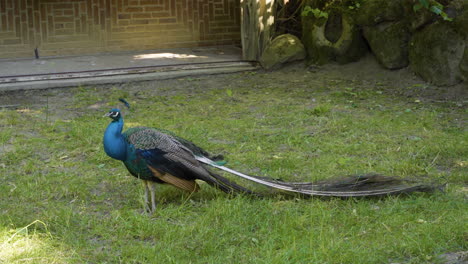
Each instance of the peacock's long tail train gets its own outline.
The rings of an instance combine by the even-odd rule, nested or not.
[[[404,194],[414,192],[431,192],[439,188],[435,185],[419,183],[393,177],[385,176],[377,174],[370,174],[355,176],[348,176],[341,178],[321,181],[316,183],[300,182],[286,182],[265,177],[250,176],[221,165],[217,162],[203,156],[196,156],[196,159],[202,163],[219,169],[240,177],[244,179],[276,189],[310,196],[341,197],[365,197]]]

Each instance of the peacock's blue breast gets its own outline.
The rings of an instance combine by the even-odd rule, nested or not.
[[[129,144],[127,148],[127,160],[123,161],[125,165],[131,174],[136,177],[140,179],[145,180],[158,181],[153,175],[149,169],[148,168],[146,161],[142,158],[136,155],[136,151],[133,145]]]

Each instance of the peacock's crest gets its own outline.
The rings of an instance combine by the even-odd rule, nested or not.
[[[130,105],[129,102],[122,98],[117,99],[124,104],[128,109],[130,109]]]

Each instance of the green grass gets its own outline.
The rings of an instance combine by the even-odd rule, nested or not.
[[[467,156],[466,111],[450,103],[438,104],[420,101],[352,83],[338,81],[325,85],[309,85],[305,82],[265,81],[269,73],[230,75],[216,78],[226,84],[220,89],[208,77],[144,84],[131,84],[122,89],[79,88],[69,91],[65,98],[53,93],[46,95],[51,106],[32,106],[21,109],[0,110],[0,263],[393,263],[437,263],[440,254],[467,250],[467,211],[466,194]],[[229,161],[228,165],[240,171],[290,180],[313,181],[340,175],[373,172],[404,177],[426,174],[429,179],[448,183],[446,192],[379,199],[306,199],[277,196],[261,199],[228,196],[203,184],[200,192],[190,196],[169,186],[158,187],[159,210],[153,215],[142,214],[143,190],[141,183],[129,175],[122,164],[109,158],[104,154],[101,143],[103,132],[109,121],[101,117],[121,96],[125,96],[134,107],[125,116],[127,126],[143,125],[165,128],[193,141],[214,153],[223,153]],[[251,183],[239,182],[260,191],[265,190]]]

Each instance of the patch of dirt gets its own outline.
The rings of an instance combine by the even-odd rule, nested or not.
[[[463,252],[458,252],[446,253],[439,256],[438,257],[442,264],[468,264],[468,251],[461,251]]]
[[[9,143],[4,143],[6,144],[1,144],[0,147],[0,156],[5,153],[10,152],[15,150],[15,146],[13,144]],[[6,166],[5,165],[5,164],[0,163],[0,167]]]
[[[150,96],[172,96],[182,93],[186,95],[201,93],[211,90],[250,86],[253,90],[257,86],[280,87],[289,87],[293,89],[304,87],[329,87],[338,86],[343,87],[347,85],[361,89],[372,89],[397,96],[410,97],[427,102],[444,103],[449,102],[454,104],[458,107],[465,107],[468,101],[468,86],[467,82],[448,87],[439,87],[426,83],[407,68],[403,69],[390,71],[382,68],[370,54],[358,62],[343,65],[331,64],[319,67],[307,67],[302,63],[291,64],[279,70],[270,72],[263,71],[231,74],[211,75],[164,80],[147,81],[135,83],[128,83],[101,85],[94,87],[96,91],[104,96],[109,89],[114,89],[128,92],[133,98],[146,98]],[[80,114],[70,107],[75,103],[73,98],[78,88],[64,88],[60,89],[0,92],[0,108],[16,108],[47,109],[52,116],[59,117],[63,120]],[[107,104],[103,102],[96,102],[88,106],[88,110],[98,110]]]
[[[364,88],[369,88],[384,91],[387,93],[409,97],[419,98],[431,102],[442,102],[451,101],[463,104],[467,104],[468,87],[468,83],[461,83],[457,85],[444,87],[440,87],[426,83],[419,77],[414,74],[409,68],[405,68],[397,70],[387,70],[382,68],[377,62],[373,56],[369,55],[357,62],[344,65],[330,64],[324,66],[316,70],[318,74],[326,78],[351,81],[356,84],[360,85]],[[311,70],[314,71],[313,67]]]
[[[60,89],[34,90],[28,90],[4,92],[0,91],[0,110],[5,108],[8,109],[17,109],[19,113],[25,110],[23,109],[42,109],[46,112],[50,113],[50,116],[53,120],[55,116],[63,119],[67,119],[74,115],[69,107],[73,104],[73,95],[77,88],[62,88]]]

